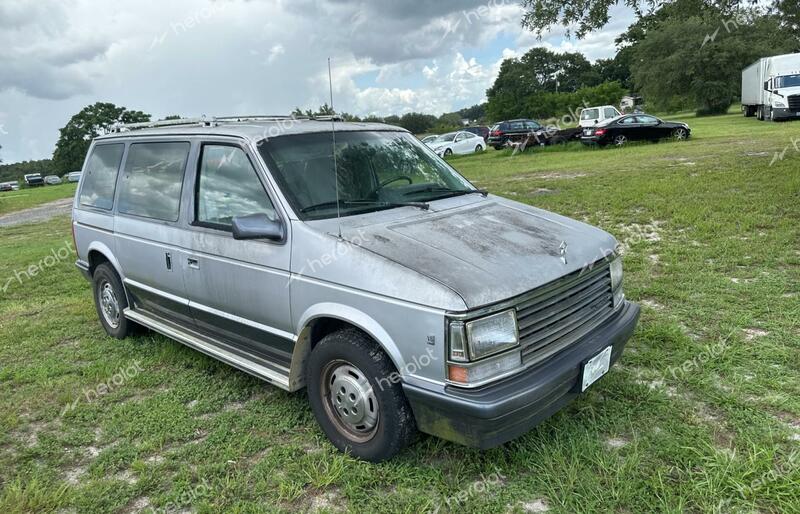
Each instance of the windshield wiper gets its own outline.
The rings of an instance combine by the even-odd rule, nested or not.
[[[438,199],[452,197],[470,194],[480,194],[485,197],[489,194],[488,190],[484,189],[456,190],[444,187],[430,187],[419,190],[411,191],[404,193],[405,196],[424,192],[441,193],[448,193],[447,195],[434,198]]]
[[[422,202],[397,202],[365,200],[339,200],[339,202],[335,201],[329,201],[311,205],[303,208],[299,212],[304,213],[316,210],[335,207],[339,205],[344,207],[356,205],[377,205],[391,207],[406,207],[404,206],[415,207],[424,210],[429,210],[429,204]]]

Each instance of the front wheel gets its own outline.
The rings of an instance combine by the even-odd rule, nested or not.
[[[684,141],[688,139],[688,132],[686,129],[682,128],[677,128],[673,133],[673,138],[679,141]]]
[[[399,376],[388,356],[376,343],[362,332],[354,328],[337,331],[323,338],[313,350],[309,359],[306,372],[306,381],[309,399],[313,413],[324,433],[339,450],[364,460],[378,462],[391,458],[413,441],[417,433],[416,424],[410,407],[400,385]]]
[[[451,156],[453,155],[453,151],[449,148],[447,148],[444,152],[444,156]]]
[[[475,149],[475,153],[479,153],[483,152],[484,148],[480,145],[477,145]]]

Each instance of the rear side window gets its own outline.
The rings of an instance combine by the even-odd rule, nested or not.
[[[215,145],[204,145],[201,160],[196,195],[196,222],[228,230],[234,217],[255,214],[265,214],[271,219],[278,219],[275,210],[245,152],[238,147]]]
[[[124,144],[113,144],[109,145],[99,145],[95,147],[87,163],[82,182],[80,198],[80,204],[100,209],[109,210],[113,207],[113,202],[117,177],[124,149]]]
[[[179,215],[180,199],[183,179],[190,147],[188,142],[171,142],[167,143],[133,143],[129,150],[120,186],[119,206],[117,210],[121,213],[167,221],[177,221]]]

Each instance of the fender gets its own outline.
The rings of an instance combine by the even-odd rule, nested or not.
[[[308,308],[301,316],[297,325],[298,336],[293,352],[289,383],[292,391],[302,388],[304,384],[305,363],[311,350],[310,330],[312,321],[321,318],[329,318],[340,319],[362,330],[376,341],[387,354],[398,371],[404,369],[405,362],[395,342],[377,321],[363,312],[352,307],[337,303],[326,302],[316,304]]]
[[[95,240],[87,247],[87,261],[89,255],[92,251],[96,251],[104,255],[114,268],[123,283],[125,278],[118,260],[116,258],[110,248],[109,248],[103,243]]]

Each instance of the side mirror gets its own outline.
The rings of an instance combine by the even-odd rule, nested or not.
[[[266,239],[274,241],[280,241],[284,239],[285,235],[285,229],[283,223],[279,220],[272,220],[265,214],[254,214],[250,215],[233,217],[232,221],[232,229],[234,240]]]

